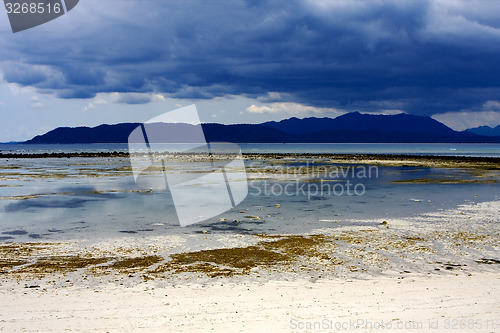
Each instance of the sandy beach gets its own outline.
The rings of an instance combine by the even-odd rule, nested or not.
[[[469,331],[476,332],[498,332],[500,311],[499,236],[498,222],[500,201],[461,206],[457,209],[408,218],[383,221],[375,227],[350,227],[316,230],[304,235],[244,235],[210,234],[140,238],[128,237],[91,242],[83,240],[55,243],[5,243],[1,244],[0,305],[0,330],[7,332],[24,331],[58,332],[63,331],[133,332],[207,332],[311,332],[320,331],[373,332],[385,330],[425,332]]]
[[[307,332],[321,331],[332,332],[344,331],[349,332],[405,331],[418,332],[498,332],[500,308],[498,301],[500,294],[500,279],[498,273],[479,273],[471,276],[395,277],[381,277],[364,280],[344,280],[338,279],[312,282],[304,280],[288,281],[249,282],[241,284],[227,283],[221,280],[208,285],[192,284],[163,287],[156,287],[148,282],[128,287],[112,284],[101,285],[97,288],[73,287],[43,289],[1,288],[1,330],[6,332],[21,331],[57,332],[70,331],[125,332]]]

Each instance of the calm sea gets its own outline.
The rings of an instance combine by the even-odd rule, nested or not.
[[[363,154],[401,154],[424,155],[466,156],[485,157],[500,157],[500,144],[442,144],[438,143],[432,144],[425,143],[425,144],[414,143],[406,144],[382,143],[343,143],[321,144],[254,144],[248,143],[239,145],[244,153],[314,153]],[[35,145],[19,144],[0,144],[0,152],[7,153],[44,153],[61,152],[65,153],[78,152],[128,152],[128,144],[72,144],[50,145],[39,144]],[[179,151],[179,145],[164,145],[163,149],[166,151]]]

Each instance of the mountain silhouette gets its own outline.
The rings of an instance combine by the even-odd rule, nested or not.
[[[405,114],[389,115],[380,115],[362,114],[358,112],[353,112],[334,118],[313,118],[315,117],[301,119],[295,118],[286,119],[279,122],[267,122],[262,125],[274,128],[295,135],[301,135],[328,130],[331,131],[343,130],[348,131],[385,131],[407,133],[416,133],[424,131],[429,134],[449,135],[453,135],[455,131],[443,124],[429,117],[425,117]]]
[[[294,117],[277,122],[271,121],[260,124],[241,124],[227,125],[215,123],[206,123],[201,125],[205,134],[206,139],[210,142],[223,141],[239,143],[339,143],[343,142],[372,143],[500,143],[500,136],[490,136],[477,134],[470,131],[457,132],[436,120],[428,117],[404,114],[390,115],[375,115],[353,112],[334,118],[317,118],[313,117],[300,119]],[[45,134],[37,136],[25,143],[36,144],[109,143],[127,143],[129,134],[141,123],[124,123],[112,125],[102,125],[95,127],[57,128]],[[182,133],[189,133],[188,127],[196,125],[182,124],[167,124],[159,123],[154,125],[168,137],[168,133],[176,133],[165,142],[190,142],[190,137],[183,137]]]
[[[467,129],[466,131],[479,135],[486,136],[500,136],[500,125],[497,126],[493,128],[489,126],[481,126],[474,128]]]

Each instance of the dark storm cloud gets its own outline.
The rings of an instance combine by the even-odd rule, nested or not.
[[[135,93],[127,93],[123,94],[115,93],[112,95],[112,99],[114,103],[135,104],[146,104],[152,101],[153,97],[149,94]]]
[[[500,93],[500,5],[493,1],[294,1],[99,1],[87,0],[62,19],[54,21],[50,32],[33,30],[20,34],[1,36],[4,80],[53,92],[63,98],[89,98],[100,92],[160,92],[176,98],[210,98],[230,94],[260,97],[276,90],[293,101],[316,106],[372,111],[391,107],[413,113],[430,114],[476,108],[489,100],[497,100]],[[140,95],[129,95],[130,103],[145,103]]]
[[[47,81],[47,76],[45,72],[38,68],[31,66],[27,66],[20,64],[10,64],[10,66],[6,68],[3,73],[4,79],[8,82],[15,82],[23,86],[34,85]]]

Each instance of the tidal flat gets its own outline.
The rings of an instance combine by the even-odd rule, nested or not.
[[[311,318],[337,318],[341,320],[382,320],[386,323],[415,326],[449,318],[492,324],[499,313],[497,301],[500,296],[500,213],[498,160],[489,158],[308,154],[245,154],[246,180],[249,190],[247,198],[233,209],[202,223],[180,228],[168,191],[160,192],[136,187],[128,155],[80,156],[4,156],[0,168],[0,305],[2,329],[12,331],[36,328],[49,332],[60,329],[126,331],[202,330],[206,322],[219,331],[234,331],[235,323],[244,325],[243,331],[272,327],[272,331],[290,331],[290,325]],[[174,153],[168,172],[193,172],[203,157]],[[348,195],[349,183],[364,187],[361,195]]]
[[[87,285],[106,283],[135,284],[154,280],[160,285],[190,282],[207,283],[222,278],[232,282],[243,281],[342,279],[349,278],[362,279],[390,276],[409,278],[413,276],[456,275],[470,276],[481,272],[500,273],[500,230],[499,223],[500,201],[458,207],[458,209],[406,219],[392,219],[381,221],[372,227],[345,226],[339,229],[324,228],[300,235],[273,235],[206,234],[111,238],[97,243],[85,241],[5,243],[0,244],[0,283],[7,286],[14,282],[20,285],[34,285],[46,287],[77,283]]]

